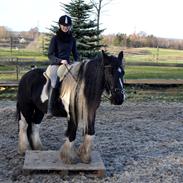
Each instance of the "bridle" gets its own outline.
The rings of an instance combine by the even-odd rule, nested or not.
[[[110,89],[110,88],[105,78],[105,84],[104,85],[107,89],[108,90],[112,92],[110,93],[122,93],[124,96],[125,90],[124,88],[120,89],[122,88],[116,88]],[[64,64],[68,72],[72,77],[75,81],[76,83],[77,81],[77,80],[73,74],[72,75],[71,68],[68,68],[68,66]],[[105,70],[106,68],[110,68],[113,66],[110,65],[106,65],[102,67],[104,67],[104,72],[105,74]],[[111,98],[104,94],[103,95],[106,99],[111,100]]]
[[[112,92],[110,93],[122,93],[124,96],[125,90],[122,86],[122,90],[121,88],[114,88],[110,89],[109,85],[106,80],[105,78],[105,84],[104,84],[107,89],[108,90]],[[105,74],[105,70],[106,68],[110,68],[113,66],[109,65],[105,65],[104,68],[104,72]],[[105,76],[104,75],[104,77],[105,77]],[[123,85],[123,82],[122,83]],[[106,98],[107,98],[107,97],[106,96]],[[109,98],[108,97],[108,99],[109,99]]]

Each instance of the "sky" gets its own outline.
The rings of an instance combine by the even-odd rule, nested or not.
[[[142,31],[149,35],[153,34],[154,36],[168,38],[172,38],[183,39],[183,0],[113,0],[108,4],[102,8],[101,21],[101,28],[104,28],[105,30],[103,34],[110,34],[125,33],[128,35],[134,33],[138,33]],[[52,24],[53,26],[55,21],[58,21],[59,17],[65,13],[61,9],[60,2],[67,3],[71,0],[0,0],[0,26],[5,26],[14,31],[27,31],[34,27],[38,27],[41,32],[49,32],[48,28],[50,28]],[[108,1],[109,0],[103,0],[103,2]]]

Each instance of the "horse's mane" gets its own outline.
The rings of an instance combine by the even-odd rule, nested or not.
[[[104,87],[103,79],[102,58],[95,58],[97,59],[88,60],[78,63],[72,66],[71,70],[68,72],[64,82],[65,92],[67,92],[68,87],[73,86],[72,91],[72,96],[70,100],[70,111],[72,112],[73,116],[75,119],[75,121],[79,121],[81,118],[84,122],[88,120],[83,118],[89,115],[87,115],[89,108],[94,108],[94,109],[98,107],[100,103],[101,94],[102,94]]]
[[[100,89],[102,87],[100,83],[103,78],[103,72],[102,67],[103,69],[102,62],[102,58],[94,58],[96,59],[89,60],[85,60],[72,65],[66,76],[66,77],[68,76],[75,80],[76,83],[77,81],[77,85],[80,85],[84,80],[85,88],[85,92],[86,96],[88,93],[91,97],[92,96],[96,95],[96,91]]]
[[[103,89],[103,82],[102,84],[103,76],[103,71],[102,60],[101,58],[98,58],[91,60],[87,62],[86,66],[84,68],[84,74],[82,79],[84,79],[85,83],[85,91],[84,91],[87,98],[90,98],[91,100],[95,100],[99,97],[101,96]]]
[[[103,70],[102,59],[101,57],[90,60],[86,60],[80,63],[79,64],[79,68],[73,67],[72,73],[75,78],[77,81],[77,87],[78,91],[79,89],[82,84],[81,83],[85,84],[84,85],[84,94],[87,99],[88,103],[89,102],[91,98],[91,101],[96,100],[100,97],[103,91],[104,87],[104,83],[102,83],[103,77]],[[77,75],[75,74],[77,71]]]

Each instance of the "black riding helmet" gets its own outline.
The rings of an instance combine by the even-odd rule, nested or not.
[[[61,16],[59,19],[59,23],[58,21],[59,25],[70,26],[72,25],[72,21],[70,17],[66,15]]]

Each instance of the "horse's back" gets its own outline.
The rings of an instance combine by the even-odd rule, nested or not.
[[[33,96],[32,93],[34,90],[35,88],[38,92],[40,89],[40,92],[42,87],[46,81],[45,77],[43,75],[44,69],[37,68],[39,69],[34,69],[30,71],[23,75],[19,83],[18,89],[17,98],[18,101],[24,99],[24,97],[27,101],[31,100],[32,96]]]
[[[20,80],[19,85],[23,84],[21,83],[26,84],[24,83],[32,81],[31,84],[33,82],[40,81],[40,78],[42,80],[44,69],[36,68],[38,69],[34,69],[30,71],[29,71],[23,75],[21,79]]]

